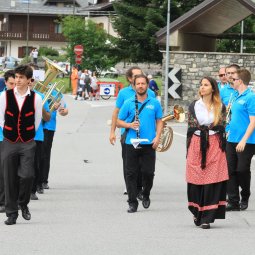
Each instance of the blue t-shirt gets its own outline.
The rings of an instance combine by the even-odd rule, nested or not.
[[[229,131],[228,142],[239,143],[243,137],[245,133],[250,122],[249,116],[255,116],[255,95],[250,89],[246,89],[242,94],[238,95],[238,96],[234,102],[233,102],[231,110],[231,120],[229,124]],[[253,131],[253,132],[247,141],[248,144],[255,144],[255,131]]]
[[[132,85],[129,85],[128,87],[121,89],[117,97],[116,102],[116,108],[121,108],[125,101],[135,96],[136,92],[133,88]],[[151,97],[155,98],[155,93],[150,89],[148,89],[148,96]]]
[[[156,135],[156,120],[161,119],[162,117],[162,109],[160,104],[158,100],[154,98],[150,97],[146,97],[148,98],[142,103],[138,102],[138,111],[145,102],[146,104],[145,106],[139,115],[140,127],[140,138],[143,139],[147,139],[150,141],[146,142],[141,142],[141,144],[152,144],[152,142]],[[133,120],[135,113],[135,97],[132,98],[128,100],[126,100],[123,106],[120,110],[118,118],[128,123],[129,123]],[[126,139],[125,143],[127,144],[131,144],[130,138],[136,138],[136,131],[132,129],[129,129]]]
[[[231,84],[228,84],[224,86],[220,91],[220,95],[222,103],[226,106],[229,104],[230,98],[231,100],[231,101],[236,97],[238,96],[238,92],[233,88],[229,85]]]
[[[40,124],[36,132],[36,134],[34,140],[37,141],[44,141],[43,123],[43,120],[41,120]],[[44,106],[43,104],[43,108],[44,108],[46,112],[50,112],[49,106],[48,102],[45,102]],[[39,92],[36,90],[34,90],[34,92],[40,95],[42,99],[43,100],[45,96],[43,93]]]

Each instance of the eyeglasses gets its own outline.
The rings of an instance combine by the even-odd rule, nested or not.
[[[226,76],[226,74],[219,74],[219,78],[220,77]]]
[[[233,81],[240,80],[239,78],[233,78]]]

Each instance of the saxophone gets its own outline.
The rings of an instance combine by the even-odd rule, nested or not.
[[[182,107],[178,105],[175,105],[173,110],[173,114],[169,114],[163,117],[162,120],[164,125],[160,138],[160,142],[157,148],[156,147],[156,151],[160,152],[164,152],[168,150],[170,147],[172,143],[173,139],[173,131],[171,127],[166,125],[166,122],[174,119],[179,122],[184,122],[185,120],[185,115],[184,111]]]

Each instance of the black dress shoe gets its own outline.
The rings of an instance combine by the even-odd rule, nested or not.
[[[38,186],[37,189],[37,191],[39,194],[43,194],[44,192],[44,190],[42,186]]]
[[[133,213],[137,212],[137,207],[130,205],[127,211],[129,213]]]
[[[30,220],[31,219],[31,215],[27,206],[22,206],[21,209],[22,213],[22,217],[26,220]]]
[[[202,229],[210,229],[210,224],[208,223],[204,223],[201,225]]]
[[[4,213],[5,211],[5,207],[6,206],[2,205],[0,207],[0,213]]]
[[[141,202],[143,200],[143,196],[142,191],[140,191],[137,196],[137,200],[138,198]]]
[[[239,204],[234,204],[228,203],[226,206],[226,211],[240,211],[240,207]]]
[[[150,199],[149,198],[147,199],[144,198],[142,202],[143,207],[146,209],[148,209],[150,205]]]
[[[42,186],[43,189],[49,189],[49,187],[47,183],[43,183]]]
[[[3,222],[7,225],[12,225],[16,224],[17,217],[9,216],[5,222]]]
[[[240,206],[241,211],[242,210],[246,210],[248,207],[248,201],[241,201]]]
[[[38,200],[38,196],[34,193],[31,193],[30,198],[32,200]]]

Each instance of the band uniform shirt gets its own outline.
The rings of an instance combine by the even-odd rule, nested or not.
[[[118,94],[116,101],[116,105],[115,103],[116,108],[121,109],[121,108],[126,100],[130,100],[129,99],[134,97],[136,93],[136,92],[133,88],[131,84],[128,87],[121,89],[119,93]],[[150,89],[147,90],[148,97],[156,98],[155,97],[155,93]],[[123,134],[125,130],[124,128],[121,128],[121,134]]]
[[[35,120],[34,124],[35,126],[35,130],[36,132],[40,124],[42,117],[42,101],[41,97],[37,94],[35,92],[35,98],[34,103],[35,101],[34,107],[35,111],[34,116]],[[5,122],[6,101],[6,91],[0,95],[0,127],[3,129]],[[16,87],[13,89],[14,95],[20,112],[21,110],[26,97],[31,95],[31,92],[29,88],[27,90],[25,94],[24,95],[20,95]]]
[[[147,139],[150,141],[146,142],[141,142],[141,144],[152,144],[152,142],[156,135],[156,121],[162,118],[162,109],[160,104],[158,100],[154,98],[150,97],[147,97],[147,99],[141,103],[141,102],[138,101],[138,110],[140,109],[142,105],[146,103],[145,107],[144,108],[139,115],[140,129],[140,138],[143,139]],[[121,107],[118,118],[128,123],[130,123],[133,119],[135,115],[135,97],[125,101],[124,105]],[[128,129],[127,135],[125,143],[127,144],[131,144],[131,143],[130,139],[135,138],[137,138],[136,130],[132,129]]]
[[[229,83],[225,85],[220,91],[220,95],[222,103],[227,106],[229,103],[231,97],[231,100],[235,98],[238,94],[238,93]]]
[[[44,141],[43,123],[43,120],[41,120],[40,124],[36,132],[36,134],[34,140],[37,141]],[[43,106],[43,107],[46,112],[50,112],[49,106],[48,102],[44,102],[46,103]],[[38,94],[42,99],[43,100],[45,96],[43,93],[39,92],[36,90],[33,91]]]
[[[238,95],[236,99],[233,103],[231,110],[231,120],[229,124],[229,131],[228,142],[237,143],[239,143],[243,137],[245,133],[250,122],[249,116],[255,116],[255,95],[248,87],[242,94]],[[255,129],[247,141],[248,144],[255,144]]]

